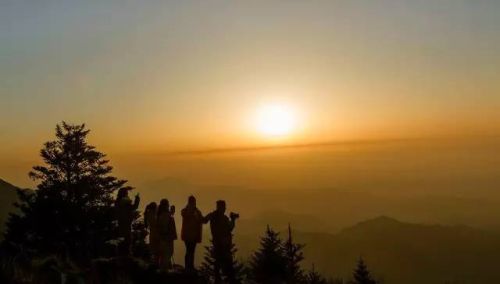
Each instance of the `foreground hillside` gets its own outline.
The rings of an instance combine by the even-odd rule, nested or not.
[[[359,223],[351,227],[346,228],[335,234],[315,230],[328,220],[315,219],[308,215],[292,214],[281,212],[266,212],[238,223],[236,231],[236,243],[239,249],[238,258],[245,260],[258,245],[258,240],[266,223],[282,231],[289,220],[296,227],[296,241],[306,244],[304,268],[310,268],[314,262],[316,269],[324,274],[347,279],[352,272],[353,263],[361,256],[367,261],[377,277],[383,279],[385,284],[398,283],[414,284],[421,283],[433,284],[456,283],[500,283],[500,276],[496,272],[498,255],[500,255],[500,235],[496,232],[482,230],[464,226],[450,226],[404,223],[388,217],[380,217]],[[0,179],[0,219],[2,225],[12,208],[11,204],[16,200],[16,187]],[[182,260],[184,251],[181,242],[177,242],[176,247],[175,260]],[[199,259],[204,255],[200,248],[197,255]]]

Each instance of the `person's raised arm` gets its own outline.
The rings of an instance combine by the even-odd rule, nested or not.
[[[229,225],[230,231],[233,231],[235,227],[235,222],[236,218],[231,217],[230,220]]]
[[[140,199],[139,193],[138,192],[135,196],[134,204],[133,205],[133,209],[135,210],[139,207]]]

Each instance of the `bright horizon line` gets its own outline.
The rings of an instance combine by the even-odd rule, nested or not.
[[[150,153],[156,155],[169,156],[173,157],[178,156],[188,156],[211,155],[230,153],[245,152],[276,150],[294,149],[315,148],[319,148],[335,146],[352,145],[363,145],[381,143],[385,143],[408,142],[413,141],[436,140],[463,139],[478,137],[487,138],[500,138],[500,135],[451,135],[449,136],[434,136],[416,137],[394,138],[382,138],[341,140],[334,140],[318,142],[303,143],[289,144],[269,145],[245,146],[222,147],[191,149],[160,152]]]
[[[263,151],[281,149],[289,149],[312,148],[317,148],[335,146],[344,145],[367,144],[375,143],[379,142],[384,143],[412,140],[416,140],[420,138],[410,139],[412,138],[401,138],[399,139],[389,139],[357,140],[335,141],[308,143],[289,144],[273,145],[251,146],[234,147],[214,148],[198,149],[188,150],[170,151],[163,154],[169,156],[199,155],[206,155],[227,153],[236,152],[244,152]]]

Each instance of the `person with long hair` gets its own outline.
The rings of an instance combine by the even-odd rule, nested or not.
[[[173,216],[175,212],[175,207],[169,205],[169,201],[166,199],[162,199],[158,208],[157,217],[157,222],[159,237],[159,245],[158,249],[159,253],[159,263],[160,269],[168,270],[172,268],[172,259],[174,251],[174,242],[177,238],[176,226]]]
[[[202,238],[202,234],[203,216],[201,212],[196,205],[196,198],[193,196],[189,196],[187,206],[181,210],[182,220],[181,239],[184,241],[186,249],[185,260],[185,269],[189,271],[193,271],[195,269],[194,266],[195,253],[196,245],[201,242]]]
[[[158,258],[159,254],[158,250],[159,246],[159,237],[157,221],[157,212],[158,210],[156,202],[151,202],[146,206],[144,214],[144,220],[145,226],[149,231],[149,247],[152,257],[154,263],[158,265]]]

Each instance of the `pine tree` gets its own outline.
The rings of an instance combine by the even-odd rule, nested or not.
[[[288,227],[288,236],[287,240],[284,244],[283,249],[285,257],[287,261],[287,276],[286,283],[292,284],[303,283],[305,280],[304,273],[300,266],[300,263],[304,258],[302,251],[305,245],[294,243],[292,236],[292,230],[290,224]]]
[[[214,283],[215,281],[216,269],[216,260],[215,251],[213,246],[212,244],[208,246],[205,246],[205,252],[204,259],[201,265],[200,270],[201,274],[205,276],[205,277],[210,283]]]
[[[375,284],[377,283],[372,277],[370,272],[369,271],[367,266],[362,258],[360,258],[354,271],[353,272],[353,279],[352,284]]]
[[[329,278],[327,281],[328,284],[342,284],[347,283],[341,278]]]
[[[116,226],[113,209],[114,193],[121,188],[132,189],[125,185],[127,181],[118,179],[111,175],[112,168],[103,154],[87,143],[87,137],[90,131],[83,125],[71,125],[64,122],[56,126],[56,139],[46,143],[40,153],[45,165],[41,166],[35,166],[29,174],[32,179],[39,182],[35,191],[31,193],[23,191],[18,192],[20,202],[16,205],[21,213],[15,213],[10,216],[7,225],[6,241],[33,250],[39,254],[50,254],[63,255],[77,261],[101,256],[108,246],[107,242],[115,238],[116,234]]]
[[[205,246],[205,251],[204,260],[200,267],[200,271],[203,276],[211,283],[216,283],[216,259],[215,252],[213,244],[209,246]],[[234,243],[231,245],[231,249],[232,259],[231,268],[234,273],[234,280],[229,279],[229,276],[224,274],[223,271],[218,271],[221,275],[222,280],[225,283],[242,283],[246,277],[246,273],[244,265],[237,260],[236,257],[237,249]]]
[[[305,277],[306,281],[307,284],[326,284],[328,283],[326,279],[318,273],[315,269],[314,264],[313,264],[312,268],[307,274]]]
[[[283,249],[284,245],[277,232],[274,231],[268,226],[264,236],[261,238],[260,245],[261,246],[252,256],[250,260],[250,270],[251,278],[258,283],[266,284],[269,283],[280,283],[286,281],[287,277],[287,271],[288,263]]]

